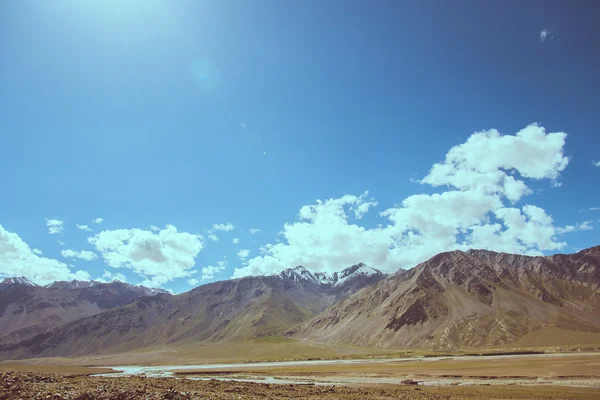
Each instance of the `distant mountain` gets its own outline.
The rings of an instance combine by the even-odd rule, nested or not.
[[[0,344],[13,343],[28,339],[38,334],[46,332],[65,323],[102,312],[106,310],[124,305],[142,297],[157,294],[157,290],[115,281],[110,283],[89,282],[83,281],[55,282],[44,287],[39,286],[22,277],[4,279],[0,284]]]
[[[575,254],[544,257],[532,257],[480,250],[456,251],[439,254],[410,270],[402,270],[384,280],[340,301],[335,305],[288,334],[329,343],[345,343],[369,346],[433,348],[443,350],[509,344],[534,331],[552,327],[575,331],[600,332],[600,245]]]
[[[52,329],[42,329],[39,334],[23,336],[0,344],[0,356],[4,358],[58,356],[76,356],[93,353],[128,351],[149,346],[218,341],[234,341],[269,335],[285,334],[318,342],[364,346],[448,350],[507,345],[538,331],[585,332],[600,333],[600,247],[594,247],[575,254],[533,257],[480,250],[454,251],[439,254],[409,270],[400,270],[389,277],[363,264],[357,264],[333,274],[314,272],[300,266],[269,276],[257,276],[211,283],[178,295],[159,294],[140,298],[125,305],[110,304],[115,308],[66,322]],[[63,292],[67,289],[36,288],[17,281],[13,289],[25,293],[42,290]],[[98,307],[111,297],[94,297],[94,303],[82,294],[79,298]],[[97,290],[97,284],[70,290],[79,293]],[[0,327],[13,322],[1,320],[7,313],[0,302]],[[12,301],[11,313],[19,312],[14,304],[24,304]],[[41,295],[38,301],[54,304]],[[0,299],[11,291],[4,289],[0,294]],[[66,286],[82,286],[78,282]]]
[[[291,268],[270,276],[258,276],[211,283],[179,295],[171,296],[162,294],[142,298],[127,305],[74,321],[16,344],[0,346],[0,352],[7,357],[58,356],[71,356],[105,351],[116,352],[161,344],[229,340],[241,340],[280,333],[311,318],[339,299],[383,279],[385,275],[362,264],[358,264],[333,275],[317,275],[302,267]]]
[[[166,294],[170,293],[164,289],[156,288],[150,288],[140,285],[133,285],[116,280],[109,283],[93,281],[70,280],[72,281],[56,281],[43,287],[53,289],[64,289],[71,290],[82,289],[106,285],[113,285],[113,287],[124,288],[128,288],[144,296],[152,296],[161,293]]]
[[[19,286],[32,287],[39,286],[24,277],[14,277],[10,278],[7,278],[3,279],[0,283],[0,292],[10,287]]]
[[[385,274],[374,268],[369,267],[362,263],[359,263],[343,270],[332,274],[321,272],[312,272],[301,266],[287,269],[275,275],[283,279],[292,280],[296,282],[304,281],[320,287],[326,291],[330,291],[338,296],[353,292],[377,282],[385,277]]]

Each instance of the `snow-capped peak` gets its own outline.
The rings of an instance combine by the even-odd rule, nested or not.
[[[29,278],[23,277],[10,277],[8,278],[4,278],[0,283],[0,287],[7,287],[12,285],[29,286],[33,287],[37,286],[39,286],[28,279]]]
[[[382,272],[374,268],[368,266],[362,263],[359,263],[343,270],[339,273],[334,274],[336,279],[334,285],[337,286],[343,285],[347,281],[352,280],[358,277],[370,277],[376,275],[382,275]]]
[[[298,266],[294,268],[288,268],[276,275],[283,279],[291,279],[296,282],[303,281],[311,282],[317,285],[325,285],[335,287],[344,285],[348,281],[352,280],[358,277],[363,277],[368,278],[372,276],[379,275],[383,276],[384,274],[379,270],[369,267],[362,263],[360,263],[344,269],[338,272],[331,274],[324,272],[312,272],[302,266]]]
[[[140,285],[134,285],[118,280],[114,280],[111,282],[100,282],[92,280],[88,281],[73,280],[71,281],[56,281],[46,285],[43,287],[51,289],[72,290],[91,288],[94,287],[121,287],[136,288],[139,290],[143,291],[144,295],[149,296],[155,295],[161,293],[165,294],[170,292],[163,289],[150,288]]]
[[[298,266],[294,268],[289,268],[282,271],[279,275],[282,278],[286,278],[291,279],[297,282],[302,280],[307,281],[317,282],[317,280],[313,274],[308,270],[302,266]]]

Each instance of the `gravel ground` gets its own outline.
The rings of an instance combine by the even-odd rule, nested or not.
[[[139,376],[116,378],[93,377],[69,375],[13,372],[0,373],[0,399],[33,399],[56,400],[65,399],[88,400],[104,399],[109,400],[148,399],[215,399],[372,399],[421,399],[425,400],[442,399],[574,399],[600,399],[600,391],[582,388],[560,388],[552,387],[524,388],[516,386],[508,387],[447,387],[443,388],[406,386],[330,387],[304,385],[279,385],[255,383],[240,383],[217,381],[195,381],[186,379],[166,378],[150,378]]]

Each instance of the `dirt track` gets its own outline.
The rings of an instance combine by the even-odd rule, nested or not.
[[[211,399],[215,400],[234,399],[415,399],[427,400],[434,399],[484,399],[488,400],[503,399],[599,399],[600,393],[597,389],[559,387],[538,387],[534,388],[514,386],[496,387],[492,386],[476,387],[452,387],[438,388],[406,386],[332,387],[301,385],[272,385],[256,383],[235,383],[215,381],[195,381],[186,379],[133,377],[113,378],[101,378],[81,376],[32,373],[7,373],[0,373],[0,399],[46,399],[50,400],[67,399],[85,400],[108,399],[127,400],[132,399]]]

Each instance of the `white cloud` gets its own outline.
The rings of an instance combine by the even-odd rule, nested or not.
[[[592,221],[586,221],[578,225],[578,230],[591,230],[595,229],[590,225],[594,222]]]
[[[531,191],[524,181],[546,179],[555,182],[568,163],[568,159],[563,155],[566,133],[546,133],[543,127],[531,125],[514,135],[502,135],[495,130],[474,133],[466,142],[449,150],[444,161],[433,165],[429,174],[419,182],[437,187],[450,187],[445,192],[430,194],[418,194],[407,197],[399,204],[380,213],[388,222],[372,229],[360,226],[357,221],[377,204],[373,199],[367,199],[367,192],[359,196],[349,194],[302,207],[295,222],[284,224],[281,242],[264,246],[259,256],[247,260],[244,266],[235,269],[233,277],[272,273],[288,267],[303,265],[311,269],[331,272],[361,261],[378,268],[388,271],[411,267],[440,252],[456,249],[481,248],[523,254],[535,254],[563,248],[566,244],[555,240],[559,230],[553,226],[552,218],[541,208],[528,204],[519,208],[514,205]]]
[[[96,224],[99,224],[103,223],[104,219],[99,217],[100,218],[96,218],[91,221]]]
[[[593,165],[597,167],[600,167],[600,161],[596,161],[592,163],[594,164]]]
[[[202,274],[201,279],[204,280],[209,280],[214,278],[214,276],[220,273],[226,269],[227,265],[227,261],[218,261],[215,266],[211,265],[202,268]]]
[[[444,186],[452,186],[462,190],[475,190],[490,194],[502,195],[514,202],[531,192],[524,182],[508,173],[520,174],[522,178],[556,180],[569,161],[563,152],[566,136],[563,132],[546,134],[544,128],[536,124],[532,124],[514,135],[502,135],[496,130],[492,130],[474,133],[465,143],[451,148],[443,162],[435,164],[421,183],[429,184],[435,187]]]
[[[557,234],[561,234],[579,231],[583,231],[592,230],[594,229],[592,225],[593,221],[586,221],[584,222],[579,224],[573,225],[569,225],[562,227],[558,227],[556,228],[556,232]]]
[[[153,225],[149,227],[151,228],[150,229],[154,232],[157,232],[161,229],[157,226]]]
[[[191,278],[190,280],[189,278],[187,282],[189,286],[197,286],[200,281],[196,278]]]
[[[241,249],[237,254],[238,258],[241,260],[246,260],[250,253],[250,250],[248,249]]]
[[[208,230],[207,238],[215,242],[219,240],[219,238],[216,234],[217,231],[221,231],[226,232],[231,231],[235,229],[235,226],[230,222],[225,223],[227,224],[214,224],[211,229]]]
[[[91,231],[91,230],[88,225],[84,225],[76,224],[77,228],[81,230],[87,231]]]
[[[121,272],[117,272],[115,273],[105,270],[104,269],[104,274],[102,275],[103,277],[111,280],[112,281],[116,281],[127,282],[127,278]]]
[[[56,242],[61,246],[67,245],[66,244],[66,243],[62,241],[61,242],[60,240]]]
[[[31,250],[33,251],[32,252],[37,255],[41,255],[39,256],[43,255],[43,252],[39,249],[35,248]]]
[[[244,122],[240,122],[239,125],[241,128],[247,128],[247,124]]]
[[[107,283],[114,281],[119,281],[125,283],[127,283],[127,279],[125,275],[121,273],[114,273],[110,271],[104,270],[103,269],[104,272],[101,278],[97,278],[96,281],[100,282]]]
[[[39,250],[30,248],[17,234],[9,232],[0,224],[0,276],[7,277],[24,276],[39,284],[46,284],[58,280],[70,280],[74,279],[89,280],[89,273],[80,270],[73,273],[66,264],[56,260],[40,256]]]
[[[260,229],[252,228],[251,229],[250,227],[249,232],[254,235],[255,234],[260,233],[261,231]]]
[[[230,222],[225,223],[227,224],[217,224],[213,225],[212,230],[223,231],[228,232],[226,231],[231,231],[235,229],[235,226]]]
[[[356,220],[357,219],[362,219],[363,216],[368,212],[370,208],[375,207],[378,205],[378,201],[373,201],[369,202],[362,202],[361,204],[354,208],[354,212]],[[368,190],[367,192],[362,196],[366,196],[367,193],[368,195]]]
[[[48,219],[47,217],[46,222],[46,226],[47,224],[49,234],[56,234],[60,233],[64,231],[64,222],[60,220],[52,219]]]
[[[163,230],[155,232],[138,229],[124,229],[103,231],[88,239],[88,241],[97,248],[107,265],[114,268],[125,268],[130,269],[145,279],[142,284],[146,286],[157,287],[174,279],[188,277],[195,263],[195,258],[203,247],[203,239],[200,235],[177,231],[176,227],[168,224]]]
[[[600,211],[600,207],[592,207],[588,209],[590,210],[588,211]]]
[[[233,238],[232,241],[233,244],[239,244],[240,240],[239,238]]]
[[[87,261],[95,260],[98,256],[96,254],[90,251],[75,251],[70,249],[66,249],[61,251],[61,255],[66,258],[76,258],[81,259]]]
[[[552,28],[544,28],[546,29],[542,29],[539,34],[540,42],[542,43],[547,40],[549,39],[553,39],[555,37],[552,35],[551,34],[553,30]]]

